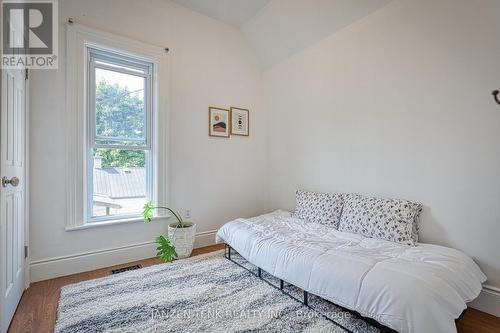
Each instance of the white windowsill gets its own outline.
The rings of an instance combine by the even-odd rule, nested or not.
[[[146,223],[142,217],[135,217],[131,218],[127,218],[121,219],[111,220],[96,222],[86,223],[82,225],[66,227],[65,230],[68,231],[73,231],[93,228],[124,224],[137,223]],[[169,214],[165,216],[161,216],[153,217],[152,221],[171,218]]]

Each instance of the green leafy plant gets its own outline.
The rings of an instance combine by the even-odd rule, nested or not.
[[[155,240],[158,245],[157,250],[158,250],[157,255],[161,261],[166,262],[171,262],[174,258],[178,256],[175,247],[170,240],[162,235],[159,236],[157,236]],[[182,218],[181,215],[168,207],[162,206],[156,206],[151,202],[149,202],[144,205],[143,213],[143,217],[146,222],[150,222],[153,217],[155,209],[162,209],[167,210],[175,216],[177,220],[176,229],[181,228],[188,227],[185,222]]]
[[[149,222],[152,220],[153,216],[154,210],[158,209],[162,209],[167,210],[173,214],[176,218],[178,222],[176,228],[182,228],[187,227],[187,226],[179,213],[177,213],[173,210],[168,207],[164,206],[154,206],[152,202],[149,202],[144,205],[143,214],[143,216],[145,221]]]
[[[175,246],[172,245],[169,239],[166,238],[162,235],[156,237],[156,242],[159,246],[157,248],[157,255],[162,262],[169,262],[173,261],[174,258],[178,256],[176,252]]]

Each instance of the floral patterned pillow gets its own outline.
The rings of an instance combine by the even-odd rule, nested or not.
[[[330,225],[336,229],[338,229],[343,203],[343,195],[341,194],[320,193],[297,190],[296,193],[296,209],[292,216],[313,222],[326,225]]]
[[[368,197],[352,194],[348,194],[345,198],[345,202],[340,221],[339,230],[342,231],[360,234],[364,236],[387,240],[408,245],[416,245],[418,238],[418,219],[422,209],[421,204],[405,200],[397,199],[385,199]]]

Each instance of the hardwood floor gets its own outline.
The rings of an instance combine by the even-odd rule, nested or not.
[[[480,311],[472,308],[468,308],[457,321],[457,328],[459,333],[500,333],[500,318]]]
[[[140,264],[145,267],[161,263],[157,258],[151,258],[143,260],[114,266],[57,278],[49,280],[33,283],[24,293],[9,328],[8,333],[26,333],[30,332],[37,333],[53,333],[56,318],[60,289],[65,285],[87,280],[108,276],[113,269],[129,266],[133,264]],[[219,244],[202,248],[194,249],[192,255],[193,256],[218,250],[223,248],[223,244]]]
[[[56,318],[57,306],[61,287],[65,285],[82,281],[106,276],[109,275],[111,270],[135,264],[140,264],[145,267],[161,263],[157,258],[152,258],[125,264],[72,275],[39,282],[34,283],[25,291],[9,328],[8,333],[28,332],[41,333],[53,333]],[[500,318],[469,308],[463,314],[457,322],[458,333],[500,333]],[[224,245],[221,244],[195,249],[192,255],[197,255],[222,249]]]

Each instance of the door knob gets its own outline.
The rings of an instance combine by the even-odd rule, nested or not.
[[[15,187],[18,186],[19,182],[20,181],[18,177],[15,176],[10,179],[4,176],[1,181],[3,187],[7,187],[9,184]]]

